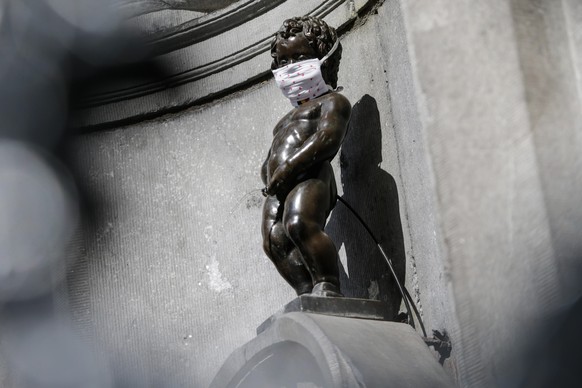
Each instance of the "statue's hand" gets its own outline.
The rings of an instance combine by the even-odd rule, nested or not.
[[[292,169],[289,163],[285,162],[277,168],[271,176],[271,178],[266,190],[267,194],[272,195],[277,195],[278,197],[285,196],[290,188],[288,187],[288,183],[291,177],[292,173]]]

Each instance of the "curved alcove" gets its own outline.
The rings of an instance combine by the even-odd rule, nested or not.
[[[77,128],[91,128],[118,125],[178,110],[190,106],[204,103],[266,79],[270,76],[269,65],[271,61],[269,47],[276,28],[284,19],[297,15],[311,15],[323,18],[342,34],[364,12],[377,2],[373,0],[348,1],[344,0],[305,0],[300,2],[279,0],[242,0],[222,9],[176,25],[172,23],[164,24],[163,10],[150,12],[150,20],[160,14],[157,31],[146,35],[144,44],[153,57],[151,61],[160,74],[152,76],[151,70],[136,70],[136,66],[126,66],[123,70],[106,73],[86,83],[85,87],[74,99],[74,109],[71,125]]]

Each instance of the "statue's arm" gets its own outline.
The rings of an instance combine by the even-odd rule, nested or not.
[[[288,180],[307,170],[314,165],[326,160],[328,160],[336,154],[341,146],[346,133],[351,111],[351,106],[348,100],[340,94],[336,94],[331,98],[327,99],[322,105],[321,115],[317,131],[309,138],[305,142],[297,151],[272,173],[269,185],[268,192],[272,194],[276,193],[281,186]]]
[[[270,148],[269,151],[265,160],[262,165],[260,174],[261,176],[262,181],[265,186],[267,186],[267,170],[268,162],[270,158],[271,152]]]

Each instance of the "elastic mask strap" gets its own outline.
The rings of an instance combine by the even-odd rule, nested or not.
[[[336,38],[336,41],[329,52],[318,62],[321,64],[323,64],[333,53],[337,48],[339,45],[339,38],[340,37]]]

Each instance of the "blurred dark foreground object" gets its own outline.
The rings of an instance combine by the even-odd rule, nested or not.
[[[106,360],[94,352],[92,347],[78,336],[64,315],[57,313],[52,293],[64,277],[65,259],[69,245],[79,225],[80,211],[78,191],[67,166],[60,160],[59,147],[66,132],[70,105],[70,85],[116,65],[137,62],[147,56],[136,35],[126,29],[122,22],[123,16],[110,0],[7,0],[0,3],[0,142],[0,387],[109,387],[113,385]]]
[[[520,386],[524,388],[578,387],[582,385],[579,373],[582,369],[582,335],[580,331],[582,327],[582,298],[579,298],[572,306],[561,313],[555,315],[546,331],[547,335],[536,340],[532,339],[530,356],[531,360],[524,381]]]
[[[124,26],[122,14],[112,0],[7,0],[0,3],[0,97],[0,138],[10,138],[34,143],[52,149],[57,146],[66,127],[69,108],[69,87],[72,80],[85,78],[106,68],[121,64],[142,61],[147,55],[138,35]]]

